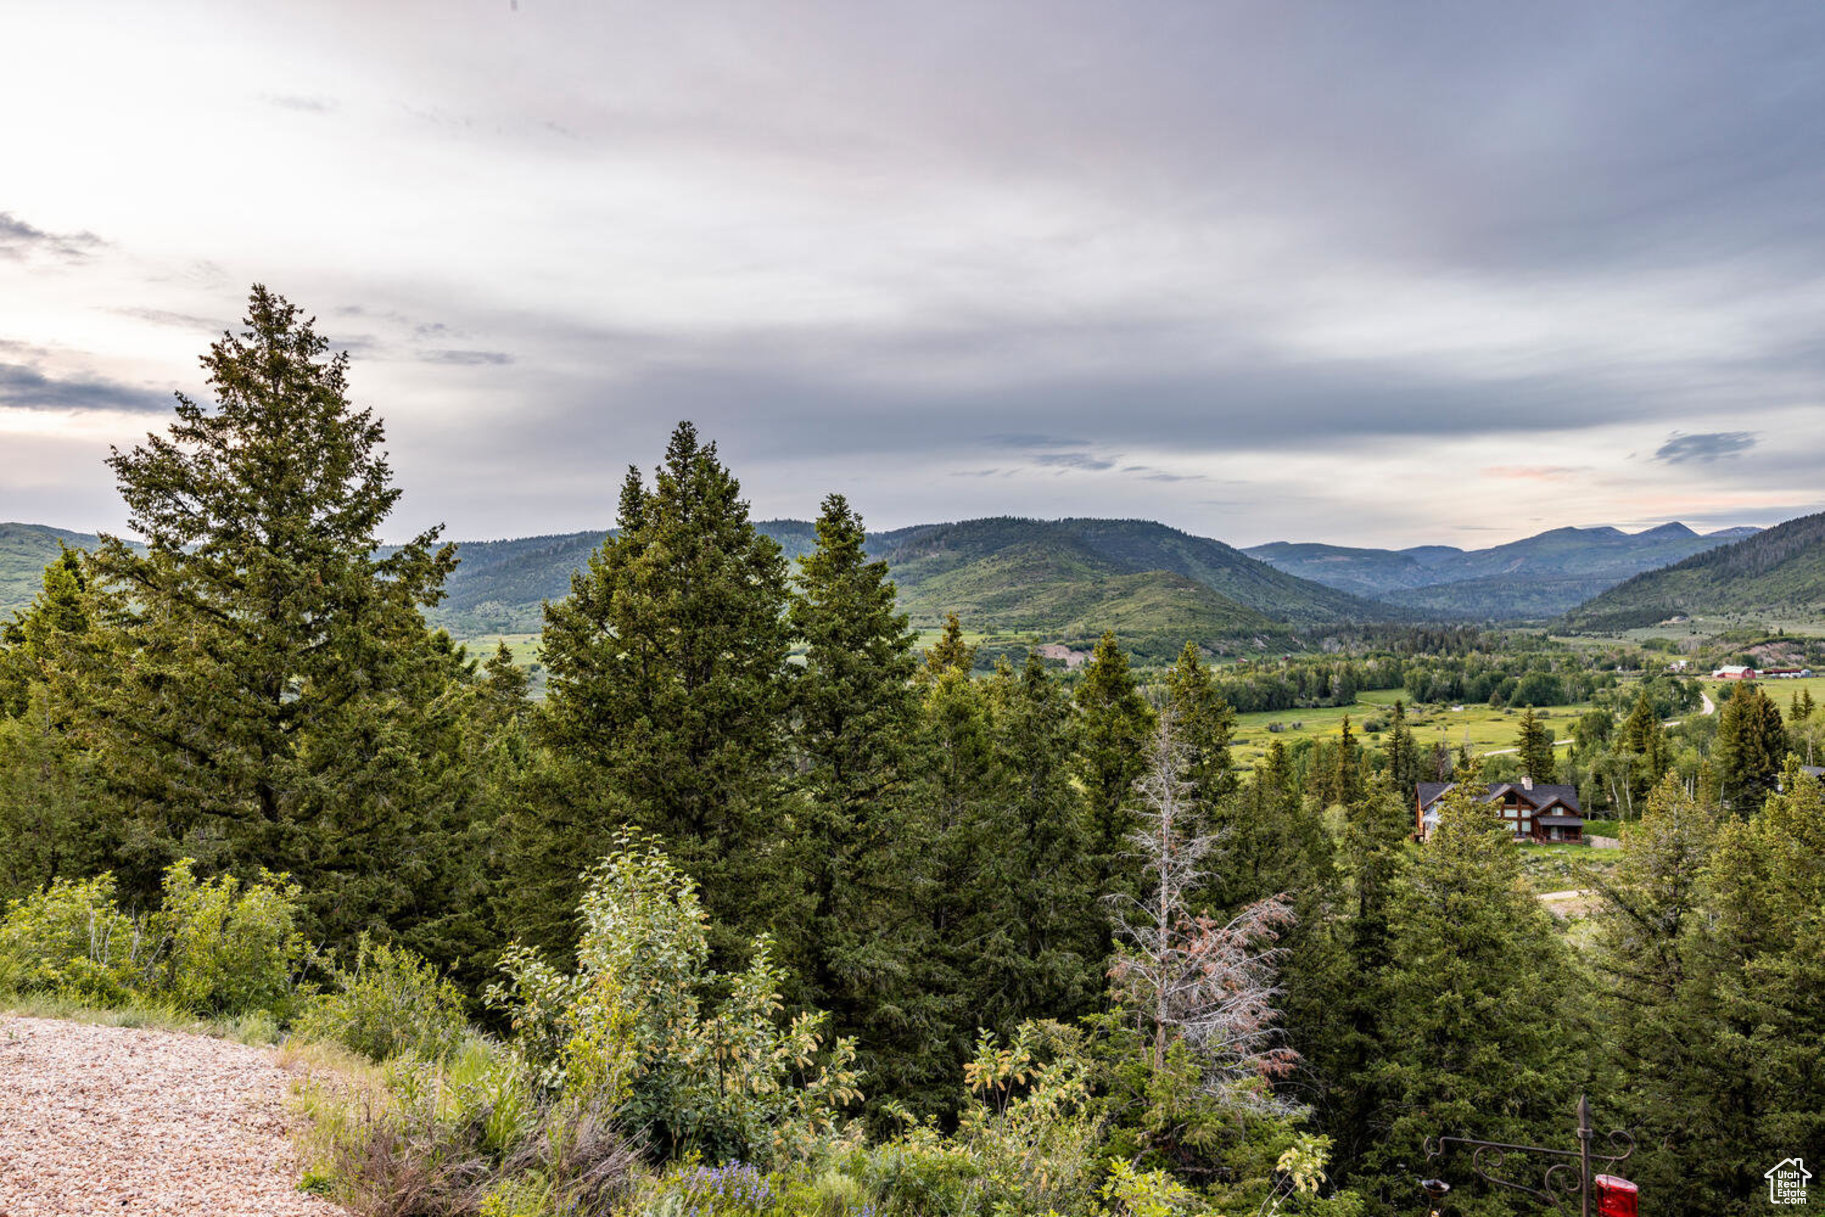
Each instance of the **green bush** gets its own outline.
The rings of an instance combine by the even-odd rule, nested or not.
[[[506,1013],[516,1032],[514,1046],[537,1072],[543,1089],[568,1101],[598,1103],[647,1135],[661,1156],[699,1155],[713,1162],[740,1160],[761,1164],[801,1157],[850,1133],[844,1112],[860,1098],[851,1040],[826,1041],[827,1014],[804,1012],[782,1019],[785,970],[773,962],[769,938],[753,940],[749,965],[741,973],[720,974],[709,967],[708,921],[693,880],[674,865],[653,839],[623,829],[612,853],[587,875],[576,976],[566,976],[527,948],[510,948],[501,961],[509,983],[490,988],[489,1002]]]
[[[164,878],[162,907],[150,920],[163,952],[156,988],[183,1008],[200,1014],[233,1017],[261,1009],[282,1019],[290,1014],[295,1001],[295,973],[304,953],[303,937],[295,927],[301,889],[263,870],[259,882],[245,886],[226,874],[199,884],[187,858],[169,867]]]
[[[302,1039],[334,1042],[378,1062],[408,1054],[431,1060],[443,1059],[457,1049],[467,1031],[462,996],[454,984],[440,975],[430,963],[407,949],[372,943],[365,935],[360,938],[353,970],[329,969],[334,991],[311,998],[293,1032]]]
[[[165,872],[163,907],[149,918],[131,916],[117,907],[112,875],[81,881],[57,880],[46,891],[10,903],[0,927],[0,982],[18,993],[44,993],[105,1008],[139,1001],[195,1015],[235,1018],[260,1011],[278,1020],[289,1015],[304,941],[294,927],[300,890],[271,874],[246,887],[227,875],[199,884],[185,859]]]
[[[56,880],[48,889],[21,900],[10,901],[0,928],[0,977],[13,992],[46,993],[103,1006],[116,1006],[128,1000],[142,984],[146,956],[154,950],[138,923],[115,908],[113,876],[107,874],[85,881]]]

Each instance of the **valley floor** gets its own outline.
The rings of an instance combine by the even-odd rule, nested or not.
[[[335,1217],[344,1210],[298,1191],[299,1165],[287,1132],[288,1075],[276,1064],[274,1051],[198,1036],[0,1014],[0,1213],[7,1217],[107,1213],[151,1215],[210,1214],[255,1217]]]

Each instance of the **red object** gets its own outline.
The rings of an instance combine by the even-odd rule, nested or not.
[[[1616,1176],[1596,1175],[1593,1180],[1599,1217],[1638,1217],[1638,1187],[1630,1181]]]

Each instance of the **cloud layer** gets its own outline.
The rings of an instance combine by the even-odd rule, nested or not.
[[[606,523],[620,468],[655,460],[671,423],[687,415],[720,440],[761,515],[809,514],[823,489],[844,489],[882,527],[976,513],[1145,515],[1243,543],[1280,538],[1407,544],[1582,523],[1760,522],[1817,500],[1825,443],[1823,129],[1825,10],[1793,5],[1323,6],[1015,0],[963,3],[616,6],[528,0],[516,8],[334,2],[286,12],[176,2],[145,13],[72,2],[16,19],[0,52],[0,103],[44,118],[8,134],[9,195],[0,198],[0,336],[32,347],[0,371],[0,426],[62,448],[56,494],[0,462],[0,516],[44,518],[43,504],[81,505],[69,524],[119,524],[96,434],[131,443],[172,389],[200,390],[195,361],[260,280],[316,311],[326,334],[353,353],[356,391],[387,418],[405,496],[400,532],[442,518],[461,536],[500,536]]]

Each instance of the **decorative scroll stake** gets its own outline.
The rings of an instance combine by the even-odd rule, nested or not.
[[[1472,1149],[1472,1170],[1487,1182],[1527,1194],[1563,1213],[1570,1213],[1570,1203],[1575,1197],[1579,1217],[1591,1217],[1592,1162],[1612,1166],[1627,1159],[1633,1153],[1634,1141],[1628,1132],[1616,1129],[1607,1134],[1605,1149],[1621,1152],[1593,1153],[1593,1134],[1587,1097],[1581,1095],[1577,1106],[1577,1150],[1500,1143],[1450,1136],[1426,1138],[1425,1147],[1428,1161],[1444,1154],[1452,1145]],[[1532,1154],[1555,1160],[1543,1166],[1538,1188],[1505,1176],[1508,1156]],[[1421,1186],[1437,1205],[1449,1189],[1437,1180],[1426,1180]],[[1526,1169],[1524,1159],[1515,1162],[1515,1169]],[[1434,1183],[1443,1187],[1435,1191]]]

